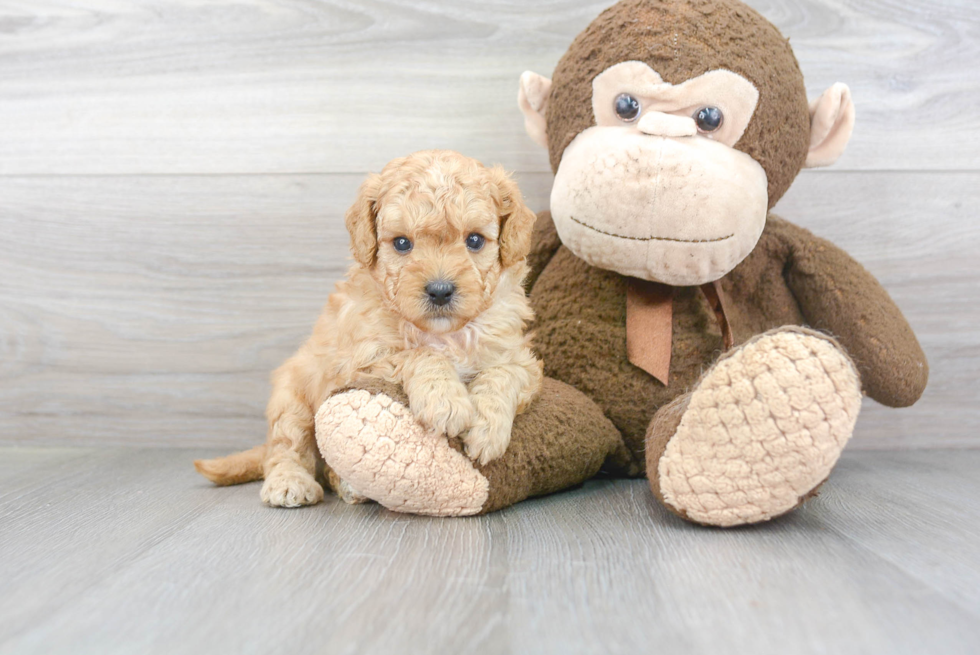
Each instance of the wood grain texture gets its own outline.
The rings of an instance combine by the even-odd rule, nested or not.
[[[341,215],[355,194],[361,175],[315,176],[65,177],[0,178],[0,394],[0,441],[22,443],[126,443],[245,446],[263,439],[268,374],[304,340],[333,284],[347,267],[347,239]],[[932,377],[924,400],[909,410],[889,410],[868,401],[852,447],[979,446],[980,309],[969,300],[980,286],[980,233],[974,219],[980,212],[980,173],[857,173],[807,172],[797,182],[776,211],[843,246],[878,276],[908,316],[930,358]],[[546,208],[551,175],[531,174],[518,177],[532,207]]]
[[[279,511],[260,505],[257,484],[217,489],[195,475],[189,461],[203,451],[156,449],[3,449],[0,461],[19,465],[19,475],[0,469],[0,547],[0,653],[317,653],[629,653],[648,652],[792,654],[824,652],[845,654],[971,653],[980,639],[980,530],[979,452],[847,453],[819,498],[791,516],[752,529],[704,529],[681,522],[657,505],[644,481],[594,481],[577,490],[527,502],[493,515],[469,519],[434,519],[389,513],[375,505],[347,506],[331,497],[319,507]]]
[[[548,172],[546,157],[524,134],[515,99],[518,76],[527,68],[548,75],[574,36],[611,2],[563,0],[529,3],[522,0],[466,1],[231,0],[213,4],[189,0],[153,0],[137,3],[108,0],[2,0],[0,10],[0,174],[320,173],[376,170],[393,157],[426,147],[447,147],[521,171]],[[859,121],[851,147],[838,166],[839,170],[980,169],[980,132],[971,110],[980,104],[980,5],[972,0],[749,0],[791,39],[812,96],[839,80],[852,85]]]

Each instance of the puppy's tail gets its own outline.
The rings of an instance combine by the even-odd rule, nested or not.
[[[266,454],[266,445],[264,444],[248,450],[224,457],[206,460],[194,460],[194,466],[199,473],[214,483],[220,486],[233,485],[263,479],[263,465]]]

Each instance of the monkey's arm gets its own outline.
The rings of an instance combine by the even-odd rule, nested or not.
[[[561,245],[560,240],[549,211],[545,210],[538,214],[533,233],[531,249],[527,257],[527,262],[530,270],[524,282],[525,290],[530,291],[538,277]]]
[[[906,407],[916,402],[924,391],[928,378],[928,363],[920,345],[906,319],[880,283],[861,265],[840,248],[800,227],[778,220],[790,246],[784,276],[809,325],[816,329],[826,331],[835,336],[858,366],[865,392],[876,401],[891,407]]]

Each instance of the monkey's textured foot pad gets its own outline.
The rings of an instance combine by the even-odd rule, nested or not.
[[[435,516],[466,516],[479,513],[489,496],[489,482],[464,455],[451,447],[446,437],[429,432],[419,424],[405,406],[384,394],[373,394],[365,390],[352,390],[332,396],[319,409],[316,416],[316,433],[318,445],[326,462],[337,475],[359,493],[394,511]]]
[[[860,381],[852,362],[833,340],[810,330],[785,328],[761,335],[723,357],[705,374],[688,399],[682,415],[658,462],[650,483],[659,484],[659,497],[675,512],[694,522],[719,526],[731,526],[768,520],[798,506],[827,478],[852,433],[861,405]]]

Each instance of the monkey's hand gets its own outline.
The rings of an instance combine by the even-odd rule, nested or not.
[[[905,317],[886,291],[873,275],[841,249],[788,222],[770,219],[790,246],[791,254],[784,276],[809,326],[832,334],[856,362],[864,389],[869,396],[887,406],[900,407],[911,405],[922,395],[928,379],[928,365],[923,351]]]

